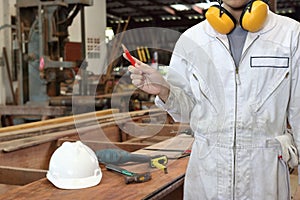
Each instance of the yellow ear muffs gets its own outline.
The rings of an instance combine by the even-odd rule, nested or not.
[[[240,20],[240,24],[243,29],[248,31],[251,32],[256,32],[260,30],[262,28],[267,17],[268,11],[268,4],[261,0],[255,0],[257,1],[252,1],[247,5],[246,6],[241,16]]]
[[[236,25],[236,21],[234,17],[225,9],[222,7],[217,5],[213,5],[207,10],[205,16],[208,21],[213,28],[218,32],[222,34],[227,34],[231,32],[235,27]]]

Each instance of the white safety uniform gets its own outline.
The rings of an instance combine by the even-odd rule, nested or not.
[[[277,15],[269,11],[264,27],[256,33],[248,33],[242,53],[239,65],[235,65],[229,49],[228,36],[217,33],[206,20],[194,26],[183,33],[177,42],[173,53],[168,71],[167,80],[171,84],[169,99],[164,103],[156,96],[156,105],[168,111],[175,120],[181,122],[188,122],[195,134],[195,138],[184,184],[184,196],[186,200],[204,200],[208,199],[233,200],[285,200],[290,199],[289,173],[287,164],[282,158],[282,147],[275,137],[282,135],[287,131],[287,119],[291,127],[297,146],[300,144],[300,26],[298,22],[289,18]]]

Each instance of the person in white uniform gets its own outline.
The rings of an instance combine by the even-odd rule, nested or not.
[[[156,70],[136,59],[136,65],[128,67],[131,73],[132,83],[141,89],[156,96],[155,104],[164,109],[178,122],[188,122],[194,132],[195,138],[186,174],[184,186],[184,200],[204,200],[209,199],[232,200],[286,200],[291,198],[289,176],[289,167],[294,167],[298,165],[298,154],[297,147],[300,143],[300,23],[290,18],[278,15],[269,10],[268,2],[257,0],[223,0],[219,6],[214,6],[208,9],[205,20],[190,28],[181,35],[175,46],[170,63],[166,80]]]

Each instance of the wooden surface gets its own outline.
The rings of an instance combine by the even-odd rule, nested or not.
[[[152,171],[152,178],[149,182],[130,184],[126,185],[122,176],[120,175],[102,168],[103,177],[100,183],[96,186],[89,188],[74,190],[65,190],[59,189],[54,186],[45,178],[27,185],[13,189],[5,193],[0,195],[0,199],[11,200],[39,200],[43,199],[55,200],[60,199],[69,200],[80,199],[85,200],[106,199],[121,200],[150,199],[163,199],[166,194],[176,189],[175,186],[178,187],[183,184],[183,179],[188,161],[188,156],[174,161],[170,161],[168,165],[168,174],[164,174],[162,170],[156,170]],[[171,186],[173,182],[174,187]],[[177,198],[181,199],[182,197]]]
[[[60,127],[61,123],[65,125],[74,124],[74,117],[70,118],[48,120],[39,123],[17,126],[13,128],[8,128],[0,134],[0,166],[0,199],[113,199],[163,199],[165,200],[182,199],[182,189],[185,171],[188,160],[188,157],[173,160],[169,159],[168,166],[168,174],[166,174],[160,169],[150,168],[148,163],[142,165],[128,165],[123,167],[134,172],[139,172],[151,171],[152,177],[150,181],[144,183],[132,184],[126,185],[123,176],[114,172],[109,171],[101,164],[103,175],[102,182],[98,185],[90,188],[75,190],[66,190],[58,189],[45,178],[45,174],[48,167],[50,158],[55,149],[65,141],[72,141],[80,139],[90,146],[94,150],[117,147],[132,152],[137,152],[148,147],[156,141],[162,143],[140,153],[145,153],[151,155],[161,154],[160,149],[166,147],[172,150],[170,155],[179,154],[188,147],[184,147],[179,149],[174,148],[182,143],[185,139],[178,133],[181,128],[189,128],[186,126],[180,127],[176,124],[169,125],[153,124],[148,118],[149,112],[154,114],[158,120],[162,114],[159,109],[151,110],[136,111],[129,114],[119,113],[112,115],[106,112],[104,116],[96,116],[98,124],[87,124],[91,114],[79,116],[77,122],[83,123],[82,127],[69,127],[65,130]],[[134,139],[135,133],[131,135],[126,131],[140,133],[146,128],[153,130],[159,130],[157,134],[148,136],[136,142],[130,142],[130,139]],[[132,121],[141,128],[140,130],[133,126]],[[103,134],[99,134],[99,127],[102,127]],[[170,138],[174,137],[179,139],[175,142]],[[78,130],[84,132],[79,137]],[[103,140],[103,135],[110,141]],[[170,158],[176,158],[179,156],[170,156]],[[118,123],[114,122],[118,118]],[[188,140],[192,142],[192,137]],[[170,142],[173,147],[168,145]]]

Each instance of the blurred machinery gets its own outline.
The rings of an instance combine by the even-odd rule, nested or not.
[[[80,66],[84,70],[84,66],[83,61],[85,56],[84,7],[93,5],[93,0],[16,0],[17,18],[17,34],[19,50],[18,52],[19,74],[19,104],[30,103],[36,103],[47,102],[51,96],[60,96],[61,87],[61,83],[68,85],[72,84],[75,78],[75,75]],[[68,27],[72,24],[73,20],[80,12],[81,16],[81,30],[82,42],[77,45],[77,51],[72,50],[77,56],[78,60],[65,58],[67,54],[66,48],[71,46],[68,40]]]

